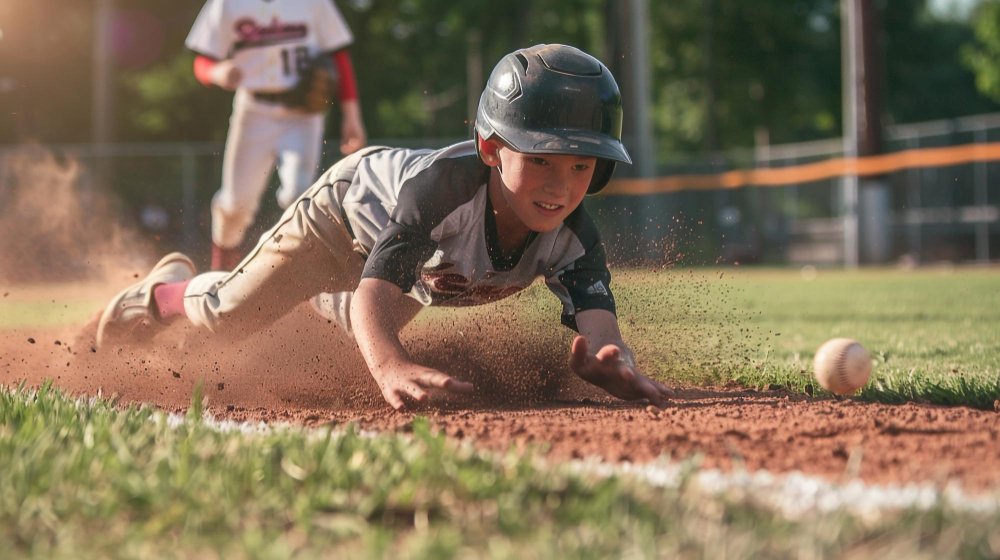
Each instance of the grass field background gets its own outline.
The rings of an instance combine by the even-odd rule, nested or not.
[[[778,385],[794,391],[821,394],[812,377],[812,359],[817,348],[826,340],[837,337],[855,338],[869,350],[875,363],[871,382],[858,393],[861,398],[891,403],[917,401],[992,409],[1000,394],[1000,269],[945,267],[913,270],[881,269],[859,271],[798,269],[616,270],[612,287],[617,297],[619,319],[625,339],[635,350],[646,373],[673,384],[713,385],[734,381],[757,389]],[[428,316],[465,314],[465,325],[496,320],[497,315],[517,314],[526,331],[539,338],[548,337],[561,307],[544,287],[538,286],[516,302],[498,304],[502,309],[434,310]]]
[[[912,400],[990,408],[1000,395],[1000,271],[993,269],[965,269],[943,268],[908,271],[893,270],[855,271],[762,271],[747,273],[733,280],[732,307],[746,310],[760,342],[754,364],[730,372],[733,379],[750,384],[777,383],[803,390],[812,383],[811,360],[820,343],[832,337],[855,338],[868,348],[876,363],[871,383],[861,391],[861,397],[890,403]]]
[[[714,557],[991,558],[1000,556],[1000,514],[960,511],[943,502],[929,509],[904,509],[869,518],[841,511],[815,512],[789,519],[745,494],[710,496],[692,486],[658,487],[624,476],[607,478],[580,474],[529,454],[484,455],[435,434],[419,419],[412,433],[364,436],[351,429],[304,430],[292,427],[261,433],[221,432],[202,422],[196,394],[187,421],[175,427],[161,414],[148,408],[121,409],[101,399],[74,401],[47,387],[37,390],[9,388],[0,397],[0,546],[14,557],[288,557],[499,558]],[[913,271],[879,270],[862,272],[758,270],[622,271],[614,281],[625,335],[637,348],[649,374],[678,383],[773,385],[813,392],[809,363],[818,344],[836,335],[856,338],[871,350],[876,363],[873,379],[860,397],[891,402],[912,399],[986,407],[999,397],[1000,355],[1000,275],[993,269],[929,269]],[[52,289],[5,288],[0,310],[5,329],[78,325],[102,305],[103,286],[78,299],[64,302]],[[550,325],[559,308],[543,287],[505,304],[520,310],[529,325]],[[480,320],[487,309],[466,311],[470,321]]]

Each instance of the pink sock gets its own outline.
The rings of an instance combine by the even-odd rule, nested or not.
[[[184,282],[170,283],[157,285],[154,289],[153,293],[154,301],[160,320],[167,321],[174,317],[181,316],[185,316],[183,301],[185,291],[190,281],[182,281]]]

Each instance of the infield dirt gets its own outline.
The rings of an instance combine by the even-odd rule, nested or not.
[[[188,408],[199,383],[207,410],[217,418],[241,421],[288,422],[312,426],[354,422],[364,429],[408,432],[416,415],[423,416],[449,436],[492,450],[533,447],[555,460],[589,457],[643,463],[665,455],[676,461],[700,455],[703,468],[785,471],[798,471],[838,482],[857,477],[872,484],[957,483],[968,490],[995,489],[1000,483],[1000,470],[986,466],[1000,464],[1000,416],[997,412],[919,404],[891,405],[864,403],[853,399],[812,398],[783,391],[755,391],[738,387],[676,388],[675,398],[666,410],[612,399],[574,377],[566,365],[568,347],[561,353],[551,340],[516,340],[500,331],[485,330],[474,338],[461,335],[441,336],[441,325],[429,324],[407,330],[407,339],[419,359],[477,384],[472,397],[440,399],[420,408],[397,413],[383,401],[352,342],[304,305],[265,332],[232,347],[201,343],[179,328],[158,338],[158,346],[147,350],[93,349],[93,329],[5,331],[0,335],[0,383],[37,385],[47,380],[73,395],[114,397],[120,405],[147,403],[177,413]]]

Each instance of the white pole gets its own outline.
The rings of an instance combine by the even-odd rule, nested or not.
[[[841,28],[842,50],[843,147],[844,157],[849,158],[857,157],[858,153],[858,102],[856,86],[857,74],[857,48],[860,42],[857,36],[861,31],[857,18],[854,0],[841,0],[842,18]],[[857,175],[844,175],[841,188],[844,252],[844,267],[857,269],[859,261],[858,229],[858,190],[859,184]]]
[[[114,102],[113,98],[111,40],[111,23],[113,4],[113,0],[96,0],[94,20],[94,29],[92,47],[92,54],[94,63],[92,82],[92,140],[96,143],[106,143],[111,141],[113,137],[113,125],[112,112]]]
[[[635,125],[632,134],[635,139],[633,158],[636,174],[641,177],[650,177],[655,175],[655,160],[651,119],[649,114],[650,102],[650,88],[649,21],[649,7],[648,0],[631,0],[629,4],[629,14],[631,35],[628,39],[633,60],[629,66],[633,92],[628,104],[625,108],[626,112],[634,112],[635,118],[629,121]]]
[[[94,149],[91,187],[96,186],[101,189],[111,188],[113,174],[110,154],[105,148],[113,141],[114,133],[113,117],[114,103],[113,76],[111,45],[111,21],[114,0],[96,0],[93,27],[92,51],[93,65],[92,90],[91,139]]]

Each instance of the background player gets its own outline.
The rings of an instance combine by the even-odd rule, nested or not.
[[[563,304],[562,323],[581,333],[573,340],[570,364],[576,375],[623,399],[647,399],[663,407],[669,390],[640,374],[618,326],[603,243],[582,202],[585,194],[599,192],[608,182],[617,161],[631,162],[621,140],[622,109],[619,88],[607,68],[592,56],[565,45],[540,45],[507,55],[494,70],[479,103],[475,139],[437,150],[367,148],[337,162],[290,208],[234,271],[195,275],[194,264],[180,252],[165,256],[145,279],[123,290],[108,304],[98,324],[98,346],[147,339],[169,321],[182,317],[223,337],[242,337],[268,326],[302,302],[322,293],[354,293],[348,306],[350,325],[335,313],[328,314],[351,331],[385,399],[398,410],[409,399],[423,401],[433,389],[468,393],[472,385],[413,361],[399,339],[399,331],[426,305],[464,306],[488,303],[522,291],[541,276]]]
[[[212,200],[212,269],[232,270],[242,255],[240,246],[258,210],[261,196],[277,159],[280,185],[276,200],[283,209],[292,203],[314,180],[320,160],[326,106],[314,113],[304,105],[303,80],[322,57],[329,57],[337,71],[342,123],[340,149],[345,156],[367,144],[352,64],[346,48],[354,38],[332,0],[208,0],[187,37],[186,46],[197,54],[193,69],[199,82],[236,91],[224,155],[221,187]]]

